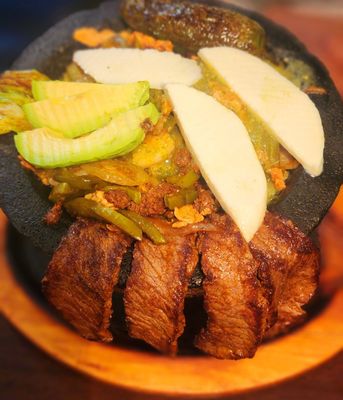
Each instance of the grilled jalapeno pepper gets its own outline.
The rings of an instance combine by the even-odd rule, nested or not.
[[[265,33],[263,28],[255,21],[245,16],[230,10],[182,1],[164,0],[124,0],[122,4],[122,14],[126,22],[131,28],[154,36],[160,39],[167,39],[172,41],[178,50],[187,53],[196,53],[201,47],[229,46],[238,48],[256,54],[262,53],[265,46]]]
[[[120,210],[121,215],[122,214],[136,223],[149,238],[156,244],[162,244],[166,243],[166,241],[163,235],[156,226],[145,218],[138,214],[132,211],[126,210]]]

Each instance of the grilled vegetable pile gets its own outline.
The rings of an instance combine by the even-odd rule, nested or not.
[[[298,167],[298,162],[281,146],[266,124],[237,95],[214,70],[195,55],[200,48],[222,45],[235,47],[259,56],[265,56],[265,34],[261,26],[251,19],[234,12],[185,2],[128,0],[123,3],[123,15],[130,28],[140,30],[116,32],[109,29],[98,31],[94,28],[83,27],[74,32],[74,38],[88,47],[100,48],[77,52],[60,81],[53,81],[36,71],[7,71],[0,78],[0,134],[12,130],[16,131],[15,141],[23,166],[34,172],[45,185],[51,186],[50,200],[55,204],[46,219],[49,224],[58,222],[63,207],[72,215],[98,219],[117,226],[134,238],[140,241],[144,232],[156,244],[164,243],[166,239],[155,225],[152,217],[163,216],[177,228],[200,222],[220,206],[210,191],[186,145],[169,98],[163,87],[177,79],[205,93],[236,114],[245,126],[267,179],[268,203],[274,200],[285,187],[290,171]],[[307,69],[302,73],[288,65],[272,65],[276,69],[304,90],[313,84]],[[144,54],[144,63],[132,66],[132,71],[127,72],[130,63],[124,63],[129,82],[122,82],[126,76],[113,60],[118,49],[137,49],[127,53],[121,52],[120,57],[130,56],[137,60]],[[157,75],[158,84],[152,88],[148,81],[130,81],[130,72],[134,77],[138,67],[143,76],[145,70],[148,76]],[[166,67],[161,73],[159,65],[160,60],[173,67],[173,76]],[[99,83],[95,76],[101,77],[108,83]],[[171,53],[175,49],[188,57]]]
[[[7,71],[0,75],[0,134],[3,134],[12,131],[18,132],[30,128],[30,125],[28,121],[25,117],[24,113],[21,107],[25,104],[32,102],[33,98],[31,87],[32,81],[36,79],[48,79],[46,76],[37,71],[34,70],[30,71]]]

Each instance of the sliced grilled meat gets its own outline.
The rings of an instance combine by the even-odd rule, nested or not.
[[[108,230],[105,224],[90,220],[78,219],[71,227],[53,256],[45,276],[42,281],[43,291],[48,300],[60,311],[64,318],[76,328],[82,336],[88,339],[99,340],[107,342],[112,340],[112,335],[109,330],[109,325],[112,312],[112,295],[113,289],[117,282],[122,259],[132,241],[126,234],[115,228]]]
[[[286,331],[303,320],[306,314],[303,308],[310,300],[318,287],[319,263],[319,252],[310,239],[303,234],[292,222],[268,212],[262,225],[250,243],[250,248],[253,255],[260,264],[259,276],[271,305],[270,311],[269,324],[273,326],[266,332],[266,337],[272,337]]]
[[[202,255],[201,262],[205,278],[203,283],[204,293],[204,303],[208,316],[207,327],[200,332],[194,344],[201,350],[218,358],[237,359],[253,356],[265,333],[269,308],[268,302],[264,295],[264,291],[258,278],[259,263],[254,260],[248,246],[235,225],[228,216],[211,215],[211,220],[221,229],[217,232],[208,232],[200,234],[199,248]]]
[[[168,243],[161,245],[155,245],[150,240],[145,238],[140,242],[136,243],[133,255],[132,268],[124,294],[124,300],[129,336],[143,340],[163,353],[174,355],[177,353],[177,342],[184,330],[185,322],[184,311],[184,303],[189,281],[197,264],[198,254],[195,241],[196,235],[168,237],[164,231]]]
[[[303,307],[312,297],[317,287],[319,254],[312,242],[289,221],[268,212],[263,224],[249,245],[245,242],[237,228],[228,216],[212,214],[199,235],[198,248],[202,255],[204,302],[208,316],[207,325],[196,338],[195,344],[200,350],[219,358],[236,359],[253,356],[262,339],[273,337],[288,330],[303,319],[306,314]],[[112,291],[117,282],[121,262],[132,241],[127,235],[113,227],[109,229],[102,223],[80,218],[73,224],[50,262],[47,273],[42,282],[45,296],[83,336],[89,339],[107,341],[113,340],[108,326],[112,312]],[[183,309],[188,286],[198,261],[198,251],[196,247],[196,233],[185,232],[181,229],[177,230],[161,219],[153,219],[169,241],[164,245],[154,245],[148,238],[136,243],[133,256],[132,268],[124,294],[125,311],[130,336],[143,340],[162,352],[174,355],[177,351],[177,342],[184,330],[185,320]]]

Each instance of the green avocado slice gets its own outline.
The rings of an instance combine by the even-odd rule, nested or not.
[[[78,137],[91,132],[104,126],[111,120],[114,115],[121,113],[145,104],[149,97],[149,82],[138,82],[129,84],[117,85],[97,85],[93,88],[89,89],[89,84],[81,84],[87,86],[86,91],[68,95],[68,89],[63,97],[54,98],[26,104],[22,107],[28,120],[34,128],[49,128],[61,132],[65,137],[72,138]]]
[[[110,84],[106,84],[87,82],[73,82],[54,80],[33,80],[32,83],[32,94],[35,100],[37,101],[53,99],[76,95],[90,90],[103,88],[105,93],[110,90],[117,90],[116,86],[122,86],[124,85]]]
[[[108,125],[95,131],[89,135],[74,139],[60,137],[56,132],[48,128],[41,128],[29,131],[21,132],[14,137],[16,148],[25,160],[38,167],[49,168],[63,167],[116,157],[129,153],[143,141],[145,134],[142,124],[147,118],[155,125],[159,118],[159,112],[153,104],[149,104],[120,114],[114,117]]]

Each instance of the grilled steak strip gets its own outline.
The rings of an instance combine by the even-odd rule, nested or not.
[[[106,225],[92,220],[78,219],[71,227],[54,254],[49,264],[47,272],[42,281],[43,291],[48,300],[58,309],[66,320],[73,325],[80,334],[87,339],[98,340],[107,342],[112,340],[112,335],[109,330],[110,319],[112,314],[112,295],[113,289],[117,282],[122,259],[132,241],[126,234],[115,228],[107,229]]]
[[[133,256],[132,269],[124,294],[124,300],[129,336],[143,340],[163,353],[174,355],[177,353],[177,341],[183,332],[185,326],[184,303],[189,281],[197,264],[198,254],[196,247],[196,234],[191,235],[167,237],[168,243],[161,245],[155,245],[150,240],[145,238],[140,242],[136,242]]]
[[[270,315],[270,328],[265,337],[272,337],[289,329],[303,320],[306,314],[303,308],[310,300],[314,294],[318,285],[319,263],[319,253],[311,240],[307,237],[290,221],[268,212],[262,225],[250,243],[250,248],[253,255],[260,264],[259,276],[271,304]]]
[[[196,338],[195,345],[203,351],[218,358],[237,359],[253,356],[264,335],[267,325],[267,318],[269,307],[268,302],[264,295],[264,291],[258,278],[258,271],[259,263],[255,261],[246,242],[241,235],[238,229],[228,216],[212,215],[211,220],[220,228],[219,232],[208,232],[200,234],[199,248],[202,255],[201,262],[205,278],[203,283],[204,293],[204,305],[208,315],[207,325]]]

